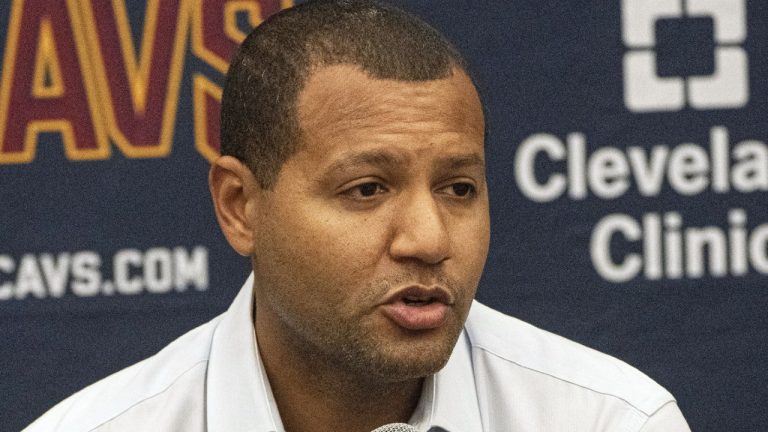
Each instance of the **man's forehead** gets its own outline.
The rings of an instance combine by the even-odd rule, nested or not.
[[[380,78],[374,76],[357,64],[344,64],[314,67],[304,82],[303,87],[298,96],[299,114],[302,108],[309,108],[310,103],[321,98],[325,103],[343,103],[356,102],[355,107],[375,107],[388,102],[398,102],[397,98],[403,94],[410,96],[424,96],[436,92],[448,99],[453,98],[469,103],[479,99],[474,85],[466,72],[459,68],[453,68],[447,76],[430,80],[407,80]],[[343,108],[339,104],[335,108]]]
[[[484,129],[483,113],[479,97],[471,80],[463,70],[455,68],[449,77],[427,81],[407,81],[373,78],[358,65],[341,64],[316,68],[308,78],[296,102],[301,131],[310,133],[325,129],[329,132],[342,132],[349,129],[358,130],[372,127],[379,128],[391,127],[395,131],[399,128],[417,125],[419,119],[428,117],[450,123],[458,130]],[[378,121],[370,122],[374,117]]]

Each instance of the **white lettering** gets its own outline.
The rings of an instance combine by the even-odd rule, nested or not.
[[[83,251],[72,254],[72,273],[71,290],[74,295],[84,297],[90,297],[99,294],[101,279],[100,264],[101,266],[101,258],[96,252],[90,251]]]
[[[712,165],[712,188],[715,192],[722,193],[728,192],[729,188],[728,178],[729,162],[729,141],[728,130],[721,126],[716,126],[711,129],[710,134],[711,155]]]
[[[734,159],[738,162],[733,166],[732,177],[732,181],[735,189],[743,193],[747,193],[755,191],[764,191],[768,190],[768,149],[763,142],[756,141],[745,141],[738,144],[734,151]]]
[[[750,261],[755,270],[763,274],[768,274],[768,224],[762,224],[755,229],[752,233],[749,240],[749,253]]]
[[[640,195],[646,197],[658,196],[663,190],[665,179],[671,189],[681,195],[690,196],[702,193],[709,188],[716,193],[727,193],[732,188],[740,192],[768,191],[768,145],[762,141],[750,140],[740,142],[733,147],[731,160],[729,130],[723,126],[715,126],[710,129],[708,149],[696,143],[686,143],[671,147],[667,145],[643,146],[630,146],[625,149],[609,146],[598,148],[591,154],[587,153],[586,135],[576,132],[566,135],[566,143],[554,135],[543,133],[532,134],[520,144],[515,157],[515,179],[521,192],[532,201],[549,202],[561,197],[566,193],[571,200],[583,200],[591,193],[602,199],[615,199],[624,195],[634,183]],[[562,173],[556,162],[565,162],[567,173]]]
[[[41,269],[49,288],[49,292],[52,297],[58,298],[63,296],[65,292],[69,275],[70,261],[70,255],[67,253],[62,253],[56,258],[50,254],[42,254],[39,258]]]
[[[632,242],[640,239],[642,232],[636,221],[627,215],[617,214],[612,214],[605,217],[595,226],[590,243],[590,252],[593,265],[596,271],[606,280],[618,283],[630,280],[636,276],[642,267],[642,260],[638,254],[634,253],[627,254],[622,262],[618,263],[614,262],[611,256],[610,249],[611,240],[615,233],[622,234],[625,239]]]
[[[5,255],[0,255],[0,271],[8,274],[12,273],[15,269],[15,263],[12,257]],[[11,281],[7,281],[0,284],[0,300],[8,300],[13,296],[14,286]]]
[[[682,224],[682,218],[680,214],[676,212],[670,212],[664,215],[664,224],[665,228],[664,239],[665,246],[664,250],[665,254],[666,277],[670,279],[680,279],[683,275],[682,238],[680,231]]]
[[[743,209],[731,209],[728,213],[728,230],[717,226],[693,227],[683,229],[683,218],[678,212],[668,212],[664,214],[648,213],[642,216],[642,226],[633,218],[624,214],[611,214],[599,221],[594,228],[590,244],[590,253],[594,269],[606,280],[617,283],[628,281],[638,276],[643,268],[646,280],[675,279],[686,277],[692,279],[706,277],[743,276],[749,272],[749,264],[759,273],[768,275],[768,224],[762,224],[749,233],[746,228],[747,216]],[[642,239],[642,254],[630,252],[627,246],[615,238],[617,233],[630,243]]]
[[[726,242],[725,233],[720,229],[716,227],[705,227],[701,228],[689,228],[685,230],[686,256],[686,271],[689,278],[700,278],[705,275],[704,266],[704,247],[708,249],[709,261],[708,259],[709,274],[715,277],[721,277],[727,275],[727,265]]]
[[[205,247],[198,246],[193,249],[190,255],[185,248],[179,247],[175,248],[173,252],[174,257],[175,277],[174,283],[176,291],[185,291],[190,284],[194,285],[197,290],[202,291],[207,289],[209,284],[208,265],[208,251]]]
[[[660,192],[664,178],[664,171],[669,153],[669,149],[664,146],[654,146],[650,153],[651,157],[649,162],[644,150],[639,147],[632,147],[628,148],[628,153],[630,165],[635,178],[638,190],[642,196],[657,196]]]
[[[547,202],[555,200],[565,192],[567,182],[564,175],[559,173],[553,174],[543,183],[539,183],[536,178],[535,167],[536,156],[540,153],[546,153],[550,160],[559,161],[565,157],[565,147],[561,141],[553,135],[547,134],[535,134],[523,141],[516,152],[515,161],[515,178],[518,186],[522,193],[532,200],[538,202]]]
[[[709,164],[706,154],[702,148],[694,144],[682,144],[674,149],[670,156],[668,174],[670,184],[674,190],[683,195],[694,195],[700,193],[707,188],[709,181],[707,175]]]
[[[46,298],[46,291],[44,281],[37,263],[36,257],[30,254],[26,254],[21,258],[17,275],[16,282],[15,298],[20,300],[25,298],[30,294],[38,298]]]
[[[589,159],[588,168],[588,173],[589,184],[595,194],[599,197],[605,199],[617,198],[625,193],[629,186],[627,179],[628,171],[628,165],[624,154],[616,148],[608,147],[604,147],[595,152]]]
[[[135,249],[118,250],[113,257],[112,270],[114,281],[103,278],[101,266],[102,258],[97,252],[91,251],[31,254],[25,254],[17,262],[12,256],[0,254],[0,301],[23,300],[29,298],[62,298],[68,294],[79,297],[89,297],[99,295],[135,295],[145,291],[154,294],[164,294],[173,291],[184,292],[191,288],[201,291],[208,290],[209,283],[208,249],[202,246],[190,248],[178,247],[172,249],[160,247],[142,251]]]
[[[659,214],[649,213],[643,216],[643,246],[645,266],[645,275],[647,279],[652,280],[662,279],[663,273],[661,238],[661,222]]]
[[[567,136],[568,158],[568,166],[569,196],[575,200],[583,199],[587,197],[587,188],[585,172],[586,160],[586,137],[580,133],[572,133]]]
[[[143,283],[140,277],[136,276],[131,277],[131,266],[137,267],[141,265],[142,261],[142,256],[141,251],[134,249],[125,249],[117,252],[113,259],[113,272],[115,285],[118,292],[125,295],[132,295],[140,293],[143,287]]]
[[[729,212],[729,222],[731,226],[729,232],[729,248],[731,267],[731,274],[735,276],[741,276],[747,274],[748,270],[747,253],[747,235],[745,227],[746,223],[746,212],[742,209],[734,209]]]
[[[173,259],[169,250],[165,248],[153,248],[146,251],[143,261],[144,271],[144,280],[148,291],[155,294],[166,293],[172,288],[173,274],[172,263]]]

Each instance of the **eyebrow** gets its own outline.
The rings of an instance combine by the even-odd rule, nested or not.
[[[328,174],[351,169],[361,166],[370,165],[388,169],[406,166],[409,160],[408,157],[398,155],[385,150],[375,150],[351,154],[341,158],[333,162],[325,171]],[[457,170],[466,168],[481,167],[485,167],[484,159],[476,153],[462,155],[448,155],[437,159],[434,164],[435,167],[446,170]]]
[[[437,160],[436,166],[443,167],[449,170],[458,170],[463,168],[482,167],[485,165],[484,160],[481,156],[476,153],[472,153],[472,154],[456,156],[449,156]]]
[[[403,157],[387,151],[379,150],[356,153],[342,157],[331,164],[325,171],[331,173],[339,171],[343,171],[364,165],[370,165],[388,168],[392,168],[397,166],[401,166],[407,163],[407,159]]]

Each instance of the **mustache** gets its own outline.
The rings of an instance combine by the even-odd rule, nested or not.
[[[434,285],[450,285],[456,282],[442,270],[432,270],[426,271],[422,270],[420,271],[408,271],[389,276],[381,280],[382,283],[387,284],[391,287],[395,287],[407,284],[418,284],[427,286]]]
[[[377,278],[367,284],[364,290],[366,298],[373,300],[379,300],[386,297],[395,290],[412,285],[421,285],[427,287],[440,286],[449,292],[456,301],[464,301],[468,291],[459,281],[447,274],[441,269],[407,269],[402,271]]]

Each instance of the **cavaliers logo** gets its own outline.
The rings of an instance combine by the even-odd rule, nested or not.
[[[150,158],[167,156],[171,151],[179,97],[188,50],[218,73],[226,73],[228,60],[251,27],[258,25],[264,18],[292,4],[292,0],[145,0],[143,27],[132,25],[125,0],[14,0],[11,7],[0,82],[0,164],[28,163],[35,159],[39,134],[52,132],[60,135],[66,157],[71,160],[108,160],[115,148],[128,158]],[[194,72],[192,82],[196,149],[209,161],[218,154],[219,107],[222,89],[214,82],[220,78]]]

